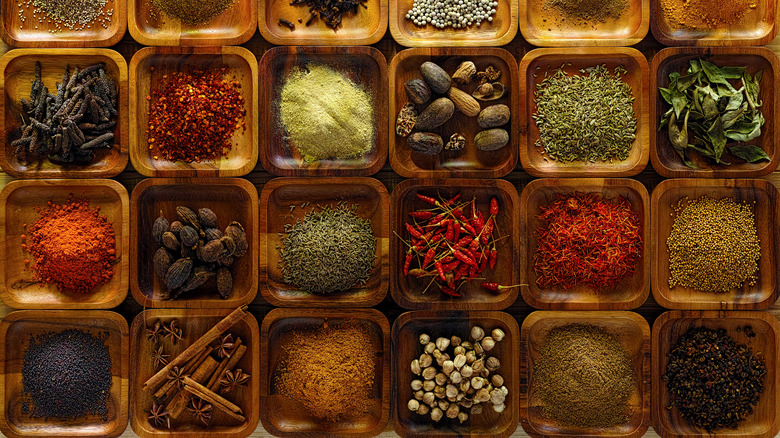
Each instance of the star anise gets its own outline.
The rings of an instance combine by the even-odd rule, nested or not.
[[[210,404],[205,402],[201,399],[193,397],[187,409],[200,421],[207,426],[212,416],[213,406]]]
[[[188,376],[188,374],[185,374],[181,368],[174,366],[171,370],[170,368],[167,378],[170,381],[174,381],[177,388],[181,389],[184,385],[184,378]]]
[[[248,382],[251,376],[249,374],[243,373],[242,369],[237,369],[233,372],[229,371],[231,370],[226,370],[223,376],[219,381],[219,382],[222,387],[221,392],[224,393],[228,393],[235,389],[235,388],[248,386]]]
[[[163,328],[165,333],[164,338],[170,338],[174,344],[179,340],[181,340],[183,336],[183,331],[179,326],[178,319],[172,319],[168,325],[163,324]]]
[[[165,406],[157,403],[153,403],[148,418],[154,425],[159,427],[165,425],[170,429],[170,416],[168,411],[165,411]]]
[[[228,334],[223,337],[218,339],[216,348],[218,353],[219,358],[230,357],[232,354],[234,346],[234,342],[232,334]]]
[[[158,349],[152,352],[153,366],[156,370],[160,365],[164,365],[168,363],[168,358],[171,355],[165,355],[163,349],[164,347],[161,345]]]
[[[146,335],[149,341],[155,344],[159,342],[163,335],[161,323],[158,319],[151,327],[147,327],[146,330],[147,334]]]

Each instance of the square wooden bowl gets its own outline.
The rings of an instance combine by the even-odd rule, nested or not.
[[[650,16],[650,27],[652,34],[657,41],[666,46],[759,46],[767,44],[774,39],[778,31],[778,17],[776,1],[771,0],[758,0],[753,3],[757,6],[748,12],[735,24],[721,26],[715,29],[699,29],[689,28],[673,21],[664,13],[660,1],[651,1]]]
[[[547,1],[520,0],[520,10],[526,18],[519,23],[520,31],[527,42],[536,46],[552,47],[595,46],[631,46],[638,43],[647,35],[650,24],[650,0],[628,0],[628,7],[618,19],[609,18],[606,22],[600,23],[592,20],[583,25],[564,20],[565,16],[554,8],[545,8]]]
[[[384,54],[372,47],[347,46],[343,47],[317,47],[313,46],[297,47],[282,46],[269,49],[260,60],[260,75],[263,85],[260,99],[263,103],[261,121],[263,141],[260,146],[260,160],[264,169],[277,176],[367,176],[378,172],[386,162],[388,145],[387,118],[387,66]],[[280,104],[282,88],[292,68],[304,67],[310,63],[325,65],[339,72],[364,90],[372,99],[375,133],[373,147],[364,156],[348,159],[329,159],[307,164],[303,160],[297,147],[288,145],[285,141],[286,134],[280,114]]]
[[[523,322],[521,331],[520,378],[526,384],[521,386],[520,403],[521,426],[527,434],[533,437],[551,436],[558,437],[576,436],[637,438],[644,435],[650,424],[651,377],[650,340],[650,328],[646,320],[634,312],[618,311],[537,311],[530,314]],[[636,386],[628,401],[629,408],[633,411],[626,423],[606,428],[579,428],[563,426],[542,416],[540,405],[533,379],[534,364],[539,358],[539,351],[547,333],[554,328],[565,326],[571,324],[587,324],[597,326],[616,338],[627,354],[631,365]]]
[[[621,178],[607,179],[585,178],[583,179],[539,179],[531,181],[521,193],[520,202],[521,220],[520,231],[526,238],[525,246],[521,253],[521,293],[524,301],[537,309],[564,310],[627,310],[639,307],[645,302],[650,292],[651,263],[650,250],[651,241],[650,224],[650,201],[647,189],[636,180]],[[632,211],[638,215],[643,245],[636,272],[612,288],[600,290],[589,286],[579,286],[569,290],[553,289],[544,289],[538,286],[533,258],[538,246],[538,237],[535,231],[545,223],[538,219],[542,207],[547,206],[560,195],[570,195],[576,192],[597,193],[607,200],[623,197],[630,202]]]
[[[128,28],[132,38],[140,44],[147,46],[177,46],[181,47],[196,46],[236,46],[247,42],[253,35],[256,28],[257,18],[257,0],[236,0],[221,14],[209,22],[199,25],[186,25],[179,20],[153,8],[151,1],[147,0],[126,0],[128,12]]]
[[[422,310],[490,310],[503,309],[511,305],[519,295],[517,287],[501,293],[488,291],[480,286],[481,282],[496,282],[505,286],[518,284],[520,277],[519,266],[520,262],[519,197],[516,188],[506,181],[492,179],[476,180],[454,179],[426,179],[404,180],[396,186],[391,195],[391,227],[393,234],[390,245],[390,286],[391,294],[396,303],[405,309]],[[496,227],[493,235],[507,237],[497,245],[498,261],[494,270],[487,269],[481,274],[484,279],[472,281],[458,289],[462,297],[450,297],[432,287],[423,293],[430,280],[403,275],[403,267],[407,248],[398,236],[409,237],[404,225],[410,219],[409,212],[432,207],[418,199],[417,194],[450,199],[458,193],[462,194],[461,200],[476,199],[478,209],[484,213],[488,212],[490,200],[495,197],[499,205],[499,214],[495,217]]]
[[[414,0],[389,0],[389,26],[392,37],[398,44],[408,47],[467,47],[504,46],[513,40],[518,31],[518,1],[499,1],[492,22],[484,21],[479,28],[475,24],[467,28],[455,29],[450,27],[445,29],[438,29],[429,24],[422,27],[416,25],[405,17],[414,4]]]
[[[778,191],[768,180],[731,180],[676,179],[663,181],[653,189],[651,205],[652,221],[651,229],[653,238],[651,250],[653,275],[651,288],[655,301],[663,307],[670,309],[733,310],[745,310],[766,309],[773,305],[778,297],[778,290],[780,258],[777,224],[778,208]],[[757,234],[761,248],[757,283],[752,286],[747,285],[721,294],[699,291],[681,286],[669,287],[668,282],[670,272],[667,240],[674,222],[673,207],[683,198],[694,200],[704,196],[718,199],[731,198],[736,202],[753,203]]]
[[[127,190],[115,180],[18,180],[9,182],[0,192],[0,242],[4,242],[0,247],[0,298],[9,307],[21,309],[107,309],[115,307],[124,301],[127,294],[130,261],[129,240],[129,204]],[[32,259],[31,254],[22,249],[23,237],[27,232],[27,226],[31,226],[40,216],[35,208],[45,208],[48,202],[63,204],[72,195],[89,200],[90,210],[100,206],[100,213],[112,222],[116,243],[117,262],[114,266],[114,276],[107,282],[94,288],[92,292],[85,294],[61,293],[53,283],[21,285],[17,282],[32,280],[33,272],[29,269],[25,270],[25,259]]]
[[[241,47],[212,47],[194,48],[172,47],[147,47],[136,52],[130,62],[130,86],[134,91],[130,93],[130,158],[134,168],[145,177],[232,177],[246,175],[256,166],[258,154],[258,128],[257,124],[258,86],[257,60],[250,51]],[[240,82],[239,92],[244,99],[246,130],[237,129],[231,140],[233,146],[226,156],[213,160],[204,160],[200,162],[174,162],[163,159],[155,160],[148,148],[146,129],[149,121],[149,110],[152,102],[146,99],[153,91],[164,86],[167,75],[176,72],[188,72],[193,69],[215,69],[226,65],[229,70],[223,78]]]
[[[153,178],[144,180],[136,185],[131,195],[131,206],[132,210],[130,284],[132,294],[136,301],[144,307],[161,308],[233,308],[250,303],[256,297],[258,286],[258,201],[256,188],[245,179],[220,178],[176,179]],[[165,292],[165,284],[153,271],[153,254],[159,247],[152,237],[152,224],[161,213],[171,222],[178,219],[174,208],[181,205],[195,210],[206,207],[211,209],[217,214],[219,229],[223,230],[231,221],[238,221],[244,227],[250,247],[246,255],[236,259],[230,269],[233,276],[233,291],[228,299],[221,299],[216,292],[216,284],[212,281],[176,300],[163,300],[161,294]]]
[[[134,318],[130,332],[130,421],[133,431],[142,438],[161,437],[200,438],[206,437],[237,438],[247,437],[257,428],[260,409],[258,405],[261,371],[259,364],[260,340],[258,323],[251,312],[225,332],[241,338],[243,345],[247,346],[247,350],[235,367],[250,375],[248,386],[224,396],[241,408],[246,421],[240,424],[215,408],[209,426],[197,423],[190,413],[186,412],[177,420],[171,419],[171,429],[158,427],[149,421],[149,410],[152,404],[153,394],[144,387],[144,383],[155,374],[152,357],[153,345],[146,337],[146,328],[158,320],[165,322],[177,319],[185,337],[174,345],[168,340],[161,341],[166,353],[173,359],[213,327],[232,311],[226,309],[150,309],[142,312]]]
[[[107,49],[20,49],[7,52],[0,60],[0,140],[4,141],[0,154],[0,165],[5,172],[17,178],[109,178],[117,175],[125,169],[128,159],[128,69],[124,58],[117,52]],[[22,115],[21,98],[29,99],[30,92],[35,75],[35,61],[41,62],[42,81],[51,91],[56,93],[56,83],[61,82],[66,66],[83,68],[98,63],[104,63],[107,76],[115,81],[118,93],[117,124],[114,130],[115,137],[113,146],[109,149],[96,150],[95,159],[88,165],[67,165],[53,164],[47,160],[28,164],[19,161],[14,154],[15,148],[11,146],[11,140],[18,138]],[[12,2],[4,2],[3,7],[10,7]]]
[[[386,316],[374,309],[306,309],[278,308],[271,311],[263,320],[261,335],[262,343],[260,359],[263,372],[260,393],[260,416],[263,428],[272,435],[279,437],[305,436],[346,437],[370,437],[378,435],[386,429],[390,413],[390,326]],[[279,344],[283,341],[283,337],[294,331],[310,331],[327,324],[334,325],[348,320],[354,320],[366,325],[373,338],[373,342],[377,347],[374,364],[376,370],[372,398],[367,403],[367,413],[356,419],[331,423],[325,423],[309,415],[295,400],[277,393],[273,383],[273,375],[280,363],[282,350]]]
[[[664,438],[731,437],[743,437],[764,438],[775,437],[780,429],[780,396],[778,390],[777,366],[780,361],[780,351],[778,347],[780,326],[776,317],[766,312],[730,311],[669,311],[659,316],[654,322],[652,330],[652,391],[653,395],[652,422],[654,431]],[[662,378],[666,371],[669,353],[679,337],[693,327],[706,327],[710,329],[725,329],[728,335],[738,343],[748,345],[754,354],[761,352],[766,362],[764,390],[752,414],[735,429],[724,428],[711,432],[691,426],[680,414],[676,408],[668,409],[670,402],[669,393]],[[752,327],[756,337],[748,337],[742,329],[745,325]]]
[[[258,19],[259,31],[264,39],[275,45],[293,45],[297,46],[314,45],[324,46],[341,45],[370,45],[378,42],[386,34],[388,23],[388,3],[383,0],[368,0],[364,3],[367,8],[359,7],[357,14],[349,13],[342,14],[342,23],[335,30],[327,26],[322,19],[315,18],[309,26],[305,24],[310,16],[308,4],[304,3],[293,5],[287,0],[259,0],[258,7]],[[280,19],[285,19],[293,23],[296,29],[292,30],[286,26],[278,24]]]
[[[520,345],[520,331],[516,320],[507,313],[494,311],[469,311],[459,312],[437,311],[414,311],[404,313],[395,320],[392,333],[392,356],[393,394],[392,405],[394,422],[393,427],[397,434],[404,437],[459,437],[463,436],[493,438],[507,438],[517,430],[521,384],[520,368],[517,364],[517,355]],[[473,326],[481,326],[488,334],[497,327],[504,331],[506,337],[496,344],[490,355],[499,359],[500,367],[497,372],[504,378],[504,385],[510,391],[505,401],[506,409],[501,413],[497,413],[488,405],[484,406],[482,414],[471,416],[464,424],[444,418],[438,423],[410,411],[407,407],[407,402],[414,397],[410,382],[416,377],[410,371],[410,363],[424,352],[418,337],[425,332],[433,340],[442,337],[458,336],[464,340],[470,340],[470,331]]]
[[[648,98],[649,67],[645,56],[636,49],[621,47],[611,48],[589,47],[561,49],[536,49],[527,53],[520,62],[520,89],[525,99],[520,105],[521,132],[525,134],[520,146],[520,159],[523,169],[531,175],[538,177],[622,177],[636,175],[648,165],[650,133],[655,128],[649,127],[649,118],[647,114]],[[631,87],[634,98],[634,113],[637,121],[636,138],[631,148],[628,158],[622,162],[605,162],[585,163],[577,161],[569,163],[561,163],[551,159],[541,153],[543,149],[535,145],[540,135],[536,124],[532,117],[536,112],[534,93],[548,71],[552,71],[561,67],[568,75],[579,74],[580,69],[604,64],[611,72],[618,66],[623,66],[628,72],[621,77]]]
[[[692,177],[711,178],[756,177],[767,175],[773,172],[780,162],[780,148],[775,144],[778,140],[777,127],[780,122],[780,113],[775,104],[780,98],[780,62],[775,53],[764,47],[716,47],[710,48],[688,47],[677,47],[660,50],[652,59],[650,111],[651,117],[650,128],[650,155],[653,168],[663,177],[672,178]],[[658,92],[659,87],[668,87],[670,73],[675,72],[682,74],[688,69],[690,60],[702,58],[719,66],[745,66],[752,77],[758,70],[763,70],[759,98],[763,104],[760,109],[766,121],[760,136],[748,143],[761,147],[771,159],[751,164],[739,159],[733,159],[730,154],[724,152],[724,161],[733,162],[729,165],[713,164],[696,152],[689,153],[688,158],[700,168],[692,170],[684,164],[671,145],[667,128],[659,131],[658,127],[662,116],[669,107]]]
[[[518,111],[521,93],[513,86],[518,82],[517,62],[509,51],[498,48],[415,48],[401,51],[392,59],[390,67],[390,163],[394,171],[407,178],[465,177],[470,178],[496,178],[505,176],[515,168],[518,158],[517,152],[520,136]],[[506,104],[511,112],[509,125],[504,127],[510,133],[510,142],[497,151],[480,151],[475,148],[473,141],[475,134],[483,129],[478,127],[476,117],[469,117],[458,111],[443,125],[431,131],[440,134],[445,143],[456,131],[467,139],[466,147],[460,151],[443,151],[435,156],[415,152],[407,145],[407,139],[396,134],[395,128],[397,115],[408,100],[404,87],[405,81],[422,78],[419,67],[426,61],[433,61],[449,74],[454,73],[462,61],[474,61],[478,71],[484,71],[488,65],[492,65],[502,72],[499,82],[505,85],[507,91],[501,99],[480,103],[482,108],[497,104]],[[475,80],[470,85],[458,87],[470,94],[475,90],[479,83]]]
[[[104,14],[111,13],[110,20],[105,28],[97,20],[92,26],[78,31],[69,29],[61,24],[60,30],[54,33],[49,31],[58,29],[56,25],[48,20],[49,15],[43,12],[36,14],[37,18],[33,16],[33,8],[26,6],[26,2],[3,1],[0,5],[0,38],[10,46],[20,48],[33,48],[38,47],[61,48],[107,47],[117,44],[123,37],[127,29],[127,7],[126,0],[111,0],[103,8]],[[25,12],[20,18],[20,11]]]
[[[2,381],[0,388],[0,430],[7,438],[36,437],[60,437],[71,436],[113,438],[123,433],[127,426],[128,418],[128,356],[129,334],[128,325],[124,317],[114,312],[89,310],[61,311],[25,310],[10,313],[0,321],[0,377]],[[59,332],[68,329],[75,329],[88,332],[93,336],[106,336],[105,344],[108,348],[111,362],[112,385],[106,402],[107,412],[105,420],[99,415],[89,415],[76,420],[66,420],[35,418],[22,413],[25,398],[22,381],[22,369],[25,355],[31,338],[50,332]]]
[[[389,195],[384,185],[377,180],[370,178],[352,178],[322,177],[318,178],[277,178],[264,185],[259,199],[262,208],[260,231],[260,247],[264,253],[261,259],[260,273],[263,297],[274,306],[287,307],[370,307],[380,303],[386,295],[388,289],[389,227],[388,221],[389,209]],[[355,287],[343,293],[319,295],[302,291],[295,286],[284,282],[282,271],[278,266],[280,260],[279,247],[282,243],[285,224],[293,224],[316,206],[336,205],[341,202],[357,206],[356,215],[370,220],[376,243],[375,258],[371,276],[364,285]],[[307,207],[300,208],[307,202]]]

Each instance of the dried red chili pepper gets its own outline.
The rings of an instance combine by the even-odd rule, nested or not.
[[[441,289],[442,292],[450,296],[457,297],[462,296],[451,287],[447,286],[442,286]]]
[[[490,208],[489,212],[491,216],[495,216],[498,215],[499,209],[499,207],[498,202],[496,198],[492,198],[490,202]]]
[[[491,282],[484,282],[480,284],[484,288],[493,291],[499,291],[499,292],[510,289],[515,288],[520,286],[521,285],[504,286],[497,283]]]
[[[433,198],[425,195],[419,194],[415,195],[422,201],[435,206],[439,206],[439,202]]]
[[[498,254],[497,250],[495,248],[490,250],[489,257],[489,266],[491,270],[494,269],[497,262],[497,258]]]
[[[405,226],[407,230],[410,234],[413,237],[418,239],[425,240],[427,240],[423,238],[422,232],[421,234],[415,227],[408,223],[406,223]]]
[[[445,272],[441,263],[442,262],[436,262],[434,265],[439,275],[439,277],[442,281],[446,281],[446,279]]]
[[[433,215],[433,213],[429,211],[415,211],[413,212],[409,212],[409,215],[415,219],[424,220],[430,219]]]
[[[430,262],[434,260],[436,252],[432,247],[431,249],[430,249],[426,252],[422,266],[424,268],[428,266]]]

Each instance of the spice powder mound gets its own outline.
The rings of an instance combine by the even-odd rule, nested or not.
[[[35,281],[54,283],[62,292],[88,293],[96,287],[109,281],[114,276],[113,264],[116,259],[116,243],[114,230],[112,224],[105,215],[100,215],[100,206],[90,209],[88,200],[71,197],[62,205],[49,202],[46,208],[37,208],[40,216],[27,230],[28,235],[22,235],[22,248],[33,254],[34,262],[32,268],[35,274]]]
[[[671,22],[683,27],[695,29],[713,29],[733,25],[741,21],[745,15],[757,9],[758,0],[733,0],[729,1],[713,0],[660,0],[660,7],[665,18]]]
[[[274,373],[274,392],[281,395],[289,396],[300,404],[308,414],[320,420],[334,423],[358,418],[366,414],[371,408],[375,374],[375,363],[377,348],[373,337],[365,323],[354,320],[348,320],[331,326],[327,321],[322,327],[311,330],[296,330],[285,335],[281,341],[282,349],[280,362]]]

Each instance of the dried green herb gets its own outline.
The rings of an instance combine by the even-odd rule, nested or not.
[[[591,162],[601,161],[626,160],[636,136],[637,123],[633,108],[634,97],[630,86],[623,81],[621,76],[628,72],[621,66],[616,67],[612,76],[604,64],[579,70],[583,74],[570,76],[561,68],[548,75],[538,84],[535,93],[536,112],[533,116],[540,133],[540,140],[536,143],[551,159],[564,163],[576,161]]]
[[[760,85],[763,71],[758,71],[752,78],[745,67],[719,66],[701,59],[689,61],[689,67],[683,76],[678,72],[670,72],[668,88],[659,88],[660,95],[670,107],[663,115],[658,130],[667,127],[671,144],[686,166],[697,169],[689,154],[694,151],[717,164],[731,164],[723,160],[724,152],[729,152],[731,156],[752,163],[771,158],[758,146],[740,143],[748,142],[760,136],[765,121],[760,109],[762,103],[759,99]],[[731,81],[739,81],[739,89],[734,88]]]
[[[356,285],[364,283],[370,276],[374,264],[376,243],[370,221],[359,217],[355,213],[357,206],[348,207],[342,203],[334,207],[326,206],[316,210],[312,208],[303,218],[285,226],[285,233],[280,251],[284,281],[310,293],[325,294],[348,290]]]

